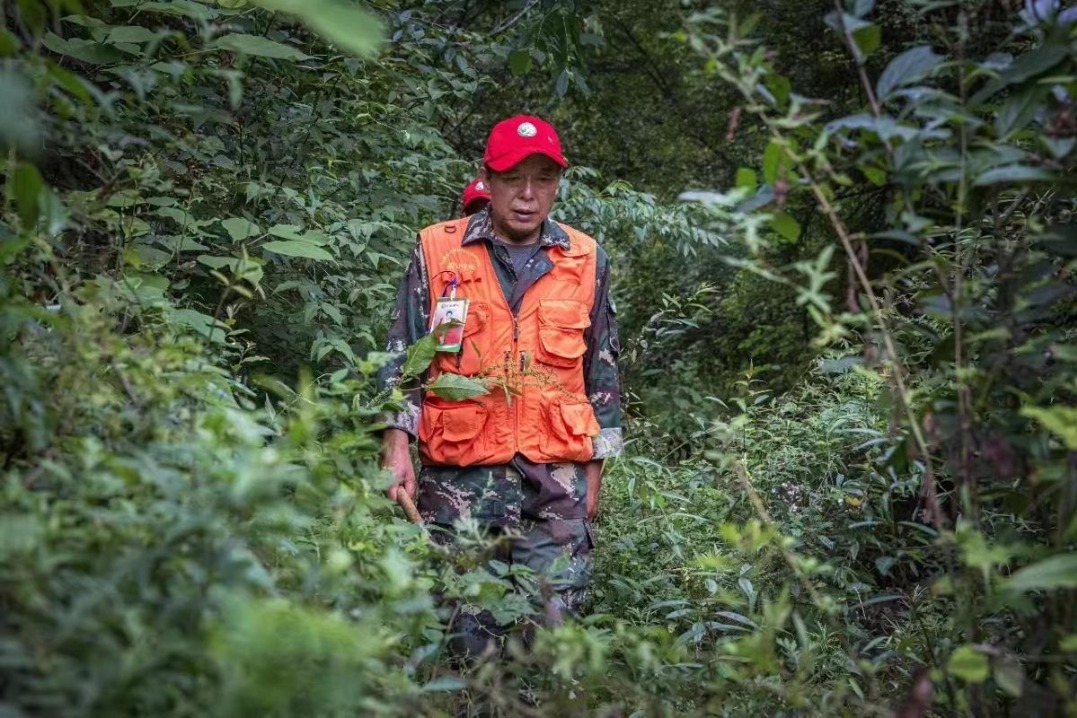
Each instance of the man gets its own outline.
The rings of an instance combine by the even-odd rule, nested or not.
[[[383,464],[397,479],[387,494],[395,501],[400,493],[416,496],[425,523],[448,530],[460,519],[472,518],[502,542],[498,558],[511,565],[523,564],[539,578],[547,623],[581,608],[590,575],[591,523],[598,511],[603,460],[621,452],[620,393],[617,365],[619,344],[609,292],[609,257],[589,236],[548,219],[566,162],[555,129],[538,117],[518,116],[499,122],[488,137],[480,179],[490,191],[490,205],[473,216],[438,224],[422,230],[399,293],[387,349],[399,353],[433,329],[429,320],[439,301],[468,299],[460,352],[439,352],[424,379],[428,381],[443,373],[495,378],[511,387],[509,397],[500,386],[468,401],[449,401],[415,386],[405,387],[405,408],[383,433]],[[489,648],[487,636],[499,634],[490,616],[463,611],[458,618],[456,652],[480,654]],[[422,468],[417,481],[409,455],[409,438],[418,438]],[[403,358],[384,368],[381,380],[388,385],[398,374]]]
[[[485,184],[482,179],[478,178],[468,184],[465,188],[462,195],[462,200],[463,216],[467,217],[476,213],[485,208],[490,203],[490,195]]]

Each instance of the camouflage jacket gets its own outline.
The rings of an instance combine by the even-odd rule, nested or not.
[[[495,466],[453,467],[422,467],[419,476],[419,508],[425,521],[449,525],[462,518],[472,518],[484,525],[512,527],[524,519],[570,519],[586,517],[586,485],[584,465],[571,463],[537,464],[518,454],[509,464]],[[597,285],[584,359],[585,387],[602,432],[594,438],[594,460],[616,456],[622,449],[620,387],[617,362],[620,349],[612,301],[609,296],[610,262],[607,253],[599,246],[596,273]],[[510,307],[517,312],[527,289],[554,267],[544,248],[569,245],[569,237],[556,223],[546,219],[542,227],[539,247],[517,275],[506,247],[495,239],[488,208],[472,216],[461,244],[484,242],[493,259],[492,263]],[[383,388],[397,384],[406,348],[425,334],[429,325],[429,286],[421,249],[417,244],[400,288],[386,347],[396,357],[379,371],[378,382]],[[386,423],[415,437],[423,394],[419,384],[400,387],[405,394],[403,410],[388,419]]]

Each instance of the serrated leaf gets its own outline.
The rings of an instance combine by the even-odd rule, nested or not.
[[[968,645],[963,645],[953,652],[948,663],[948,669],[951,674],[965,682],[977,684],[985,682],[990,677],[990,666],[987,656]]]
[[[252,0],[252,2],[267,9],[294,14],[321,36],[341,48],[360,56],[372,56],[377,53],[384,39],[384,26],[376,16],[344,0]]]
[[[259,36],[236,33],[220,36],[208,44],[207,49],[222,49],[249,55],[278,59],[301,61],[310,57],[293,47]]]
[[[222,225],[228,233],[233,242],[237,242],[242,241],[254,235],[261,234],[261,229],[257,224],[245,218],[237,217],[231,217],[221,221]]]
[[[262,245],[263,250],[286,256],[305,258],[320,261],[334,261],[334,256],[324,249],[308,241],[296,240],[287,241],[270,241]]]
[[[436,355],[437,337],[432,333],[424,336],[410,346],[407,351],[407,355],[401,372],[406,376],[420,376],[426,371]]]
[[[490,393],[485,385],[473,379],[455,374],[444,373],[439,375],[435,381],[427,385],[427,389],[440,397],[450,401],[461,401],[475,397]]]
[[[895,57],[888,65],[880,76],[876,86],[876,93],[879,101],[885,101],[895,89],[910,84],[922,78],[942,62],[943,58],[935,53],[929,46],[919,46],[904,52]]]

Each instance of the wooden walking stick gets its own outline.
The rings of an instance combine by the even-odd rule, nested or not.
[[[423,521],[413,502],[401,485],[397,492],[397,502],[401,507],[409,520],[413,523],[418,525],[422,525]]]

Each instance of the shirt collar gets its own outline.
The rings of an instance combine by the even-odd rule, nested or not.
[[[492,218],[489,206],[471,216],[461,242],[463,247],[481,240],[496,241],[496,236],[493,231]],[[541,225],[539,244],[546,247],[556,246],[567,251],[570,247],[570,240],[568,234],[555,222],[547,218]]]

